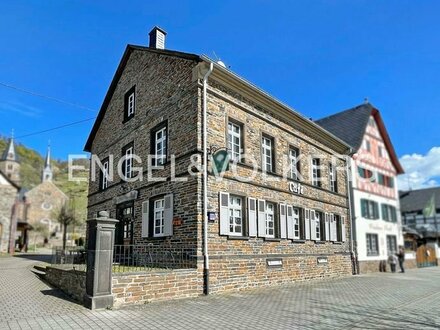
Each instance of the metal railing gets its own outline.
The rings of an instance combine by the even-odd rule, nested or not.
[[[52,250],[52,256],[51,265],[57,267],[65,269],[74,269],[84,271],[86,270],[86,258],[87,254],[85,249],[82,247],[67,247],[64,249],[61,247],[54,247]]]
[[[133,272],[168,269],[181,269],[196,268],[196,255],[195,250],[190,250],[182,248],[170,246],[156,246],[151,244],[149,245],[114,245],[113,264],[113,273],[128,272]]]

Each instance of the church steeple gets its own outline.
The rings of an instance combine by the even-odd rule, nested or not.
[[[18,155],[16,152],[13,134],[13,132],[8,142],[8,144],[2,155],[0,159],[0,169],[4,174],[8,176],[8,178],[14,182],[19,185],[21,181],[20,178],[20,163]]]
[[[50,162],[50,141],[48,144],[47,152],[45,160],[44,168],[42,174],[42,182],[46,182],[47,181],[51,182],[53,177],[53,174]]]

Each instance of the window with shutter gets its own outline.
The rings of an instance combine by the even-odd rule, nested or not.
[[[274,238],[275,236],[275,205],[274,203],[266,202],[266,224],[265,222],[266,230],[266,236],[264,237]]]
[[[229,235],[238,236],[243,236],[243,198],[239,196],[233,195],[229,195]]]
[[[343,216],[340,217],[341,221],[341,241],[344,242],[346,241],[346,237],[347,233],[346,232],[345,217]]]
[[[147,200],[142,203],[142,237],[148,237],[149,235],[149,227],[148,229],[149,221],[149,201]]]
[[[291,205],[287,205],[286,208],[286,212],[287,230],[287,238],[289,239],[293,239],[294,237],[294,227],[293,212],[293,208]]]
[[[165,196],[164,201],[164,236],[172,236],[173,234],[173,194],[169,194]]]
[[[300,239],[301,237],[300,217],[300,209],[298,208],[293,208],[293,219],[294,237],[292,238],[296,239]]]
[[[266,205],[265,200],[258,200],[258,236],[261,237],[266,237]]]
[[[310,225],[311,221],[311,210],[309,209],[305,209],[305,222],[304,220],[305,227],[304,225],[305,231],[305,236],[304,236],[307,240],[311,239]]]
[[[249,197],[248,200],[248,217],[249,237],[253,237],[257,236],[257,210],[256,199],[254,198]]]
[[[220,223],[220,235],[229,235],[229,195],[228,193],[220,192],[219,195],[219,211],[220,217],[219,215]]]
[[[283,238],[287,238],[287,225],[286,208],[286,204],[280,203],[279,206],[279,220],[280,234],[280,238],[285,239]]]

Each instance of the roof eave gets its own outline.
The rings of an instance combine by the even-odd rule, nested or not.
[[[341,139],[326,130],[311,120],[305,117],[284,103],[280,101],[265,91],[228,69],[218,64],[205,55],[201,55],[202,60],[209,64],[214,63],[214,69],[212,76],[222,81],[226,81],[227,80],[235,82],[234,86],[242,92],[252,93],[253,97],[252,100],[261,103],[272,110],[278,110],[279,114],[291,120],[297,120],[304,128],[314,132],[317,136],[321,138],[321,142],[331,142],[330,145],[342,154],[346,154],[348,155],[353,152],[351,146]]]

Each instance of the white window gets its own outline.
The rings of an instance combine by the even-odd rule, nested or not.
[[[300,210],[297,208],[293,208],[293,217],[294,235],[294,239],[300,239]]]
[[[275,236],[275,230],[274,226],[275,222],[275,205],[272,203],[266,202],[266,237],[269,237],[274,238]]]
[[[109,161],[105,161],[103,165],[102,181],[101,186],[102,189],[106,189],[108,186],[109,167]]]
[[[332,163],[329,163],[329,179],[330,189],[332,192],[336,192],[337,190],[336,172],[335,167]]]
[[[125,166],[124,170],[125,178],[131,178],[132,176],[132,167],[133,157],[132,159],[133,151],[133,147],[130,147],[126,149],[125,154]]]
[[[312,173],[312,185],[316,186],[320,186],[321,185],[320,174],[320,163],[319,158],[313,158],[312,161],[311,171]]]
[[[366,140],[365,141],[365,148],[368,152],[369,151],[371,150],[371,146],[370,141]]]
[[[127,117],[129,117],[133,115],[135,110],[135,92],[133,92],[128,96],[127,113]]]
[[[242,235],[243,226],[243,200],[242,198],[238,196],[230,195],[229,202],[229,234],[232,235]]]
[[[273,142],[271,138],[263,137],[262,140],[262,163],[263,171],[269,172],[273,172]]]
[[[228,148],[230,155],[231,159],[235,161],[239,161],[240,160],[241,148],[242,144],[241,137],[242,132],[241,131],[241,126],[237,124],[230,122],[228,124]]]
[[[295,180],[298,180],[298,150],[294,148],[290,148],[289,153],[290,171],[290,177]]]
[[[167,148],[167,132],[166,127],[164,127],[160,129],[155,133],[155,165],[162,165],[166,162]]]
[[[154,236],[163,236],[164,232],[164,206],[165,202],[163,198],[162,199],[158,199],[154,201],[154,216],[153,220],[154,228]]]
[[[315,220],[316,228],[315,226],[316,234],[316,240],[320,240],[321,238],[321,219],[321,213],[317,212],[315,212]]]

